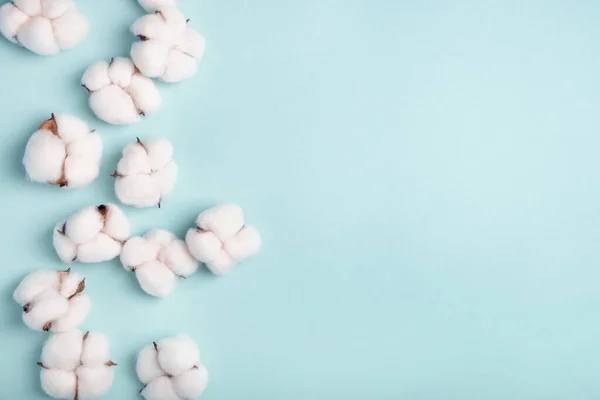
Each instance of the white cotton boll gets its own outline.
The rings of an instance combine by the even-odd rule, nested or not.
[[[218,237],[214,233],[206,231],[199,231],[196,229],[189,229],[186,235],[186,243],[191,254],[199,261],[203,263],[207,263],[212,261],[217,258],[222,248],[222,244]]]
[[[197,344],[186,335],[180,335],[175,337],[163,339],[157,343],[158,349],[158,360],[159,364],[164,371],[169,374],[175,376],[181,375],[199,363],[200,359],[200,354]]]
[[[153,78],[158,78],[166,82],[180,82],[195,75],[197,68],[197,62],[202,56],[204,52],[204,39],[199,33],[188,27],[186,18],[178,9],[172,6],[161,7],[154,15],[145,15],[132,24],[131,32],[141,40],[132,45],[130,56],[140,71],[146,76]]]
[[[231,270],[231,269],[237,265],[237,261],[232,258],[225,250],[221,250],[215,259],[211,260],[210,262],[206,263],[207,268],[214,274],[220,276],[225,274]]]
[[[186,400],[179,397],[176,392],[173,384],[172,380],[165,376],[163,376],[153,380],[146,385],[140,393],[146,400]]]
[[[160,248],[159,244],[151,242],[141,237],[133,237],[127,241],[123,247],[120,257],[120,259],[125,269],[129,270],[140,265],[157,259]]]
[[[59,281],[57,272],[49,270],[39,270],[31,273],[24,278],[18,286],[13,295],[14,300],[21,305],[24,305],[34,299],[38,294],[57,287]]]
[[[72,371],[66,371],[58,369],[46,369],[42,368],[40,375],[42,388],[46,394],[57,399],[75,399],[77,380],[76,374]]]
[[[165,374],[164,372],[158,363],[157,352],[154,345],[148,345],[139,352],[137,357],[136,368],[137,375],[140,381],[145,384]]]
[[[70,330],[72,331],[61,333],[57,333],[50,336],[44,345],[41,357],[41,361],[44,366],[48,368],[72,371],[79,365],[82,348],[83,333],[78,330]]]
[[[57,135],[63,140],[70,144],[75,143],[80,139],[84,138],[90,131],[90,129],[87,123],[71,114],[62,113],[53,115],[53,119],[56,125]]]
[[[65,226],[65,222],[59,222],[55,227],[53,234],[53,245],[60,259],[65,263],[70,263],[76,260],[77,256],[77,245],[71,240],[65,234],[61,233],[64,226]]]
[[[96,206],[89,206],[80,210],[67,219],[65,232],[74,243],[81,244],[88,242],[94,239],[102,229],[104,225],[104,218]]]
[[[48,330],[47,325],[48,324],[66,314],[69,308],[69,304],[68,300],[61,296],[55,291],[45,291],[36,296],[30,303],[27,312],[25,309],[22,314],[23,320],[28,327],[34,330]]]
[[[203,365],[199,365],[179,376],[173,377],[173,382],[175,390],[180,397],[187,399],[193,399],[199,397],[205,390],[208,384],[208,371]]]
[[[261,238],[259,233],[253,225],[247,225],[239,231],[237,235],[228,239],[224,243],[224,249],[234,260],[241,261],[254,255],[259,252],[261,245]]]
[[[152,262],[145,263],[136,268],[136,277],[142,289],[149,294],[156,297],[165,297],[171,294],[176,284],[176,278],[175,274],[158,261],[150,261]]]
[[[69,300],[69,306],[65,314],[53,321],[51,330],[54,332],[66,332],[74,329],[80,326],[88,315],[91,308],[91,301],[87,295],[88,294],[80,294]]]
[[[173,159],[173,146],[167,139],[157,138],[143,142],[138,138],[136,143],[128,145],[123,149],[122,156],[113,175],[115,179],[115,192],[120,201],[125,204],[137,207],[147,207],[160,205],[162,199],[172,191],[177,178],[177,167]]]
[[[196,221],[197,226],[204,230],[214,232],[221,241],[226,240],[237,234],[244,225],[244,219],[243,212],[240,206],[230,203],[228,204],[223,204],[204,211],[199,215]]]
[[[178,0],[138,0],[139,4],[148,12],[152,12],[166,7],[173,7],[177,6]]]
[[[89,22],[77,10],[73,0],[16,0],[2,6],[0,10],[0,31],[7,39],[41,55],[48,55],[55,54],[62,50],[68,49],[85,39],[89,31]]]
[[[194,273],[198,267],[197,261],[193,258],[184,242],[180,240],[175,240],[164,246],[160,252],[159,258],[164,264],[168,266],[172,272],[181,277],[186,277]]]
[[[30,138],[26,146],[23,162],[29,179],[36,182],[54,182],[60,180],[63,173],[63,166],[66,156],[66,149],[62,140],[51,132],[45,130],[41,130],[34,133]]]
[[[82,348],[81,359],[82,364],[89,366],[95,366],[104,364],[110,359],[110,345],[106,336],[98,332],[88,332]]]
[[[172,233],[166,230],[162,229],[155,229],[148,232],[144,235],[144,239],[148,241],[156,244],[160,247],[164,247],[169,245],[176,240],[177,240],[176,236]]]
[[[79,386],[78,387],[79,399],[95,399],[104,395],[112,386],[114,378],[114,370],[110,367],[106,366],[94,367],[79,366],[76,371]]]
[[[101,61],[90,66],[84,73],[81,84],[90,92],[89,106],[98,118],[108,123],[117,125],[134,123],[140,121],[140,116],[159,110],[161,103],[160,94],[152,81],[138,72],[130,59],[119,57],[113,59],[108,63]]]
[[[77,261],[84,263],[98,263],[111,260],[119,256],[122,249],[122,244],[104,233],[98,233],[96,237],[90,241],[79,245],[77,255]]]
[[[105,220],[105,225],[103,231],[108,235],[119,241],[125,241],[130,235],[130,225],[129,221],[123,211],[117,206],[111,203],[107,203],[106,207],[108,211]]]

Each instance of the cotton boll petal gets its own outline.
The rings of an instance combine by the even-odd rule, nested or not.
[[[61,233],[63,227],[66,223],[60,223],[55,226],[53,233],[53,244],[58,256],[63,262],[67,263],[71,263],[76,259],[77,255],[77,246],[74,242],[69,239],[69,237]]]
[[[177,275],[183,277],[187,277],[196,271],[198,267],[197,261],[193,258],[184,242],[179,240],[175,240],[160,251],[160,260],[172,271]]]
[[[139,109],[146,113],[150,113],[159,109],[161,105],[161,96],[152,80],[139,74],[132,75],[131,85],[128,88],[128,92]]]
[[[169,378],[165,376],[160,377],[155,379],[148,383],[148,385],[139,393],[147,400],[185,400],[178,396],[175,391],[174,386],[172,382]]]
[[[68,143],[70,143],[82,138],[90,132],[89,125],[72,114],[62,113],[60,114],[54,114],[53,118],[56,123],[59,136],[63,140]]]
[[[84,73],[81,83],[89,90],[93,92],[99,91],[101,89],[108,86],[112,84],[109,74],[109,64],[104,61],[100,61],[88,67]]]
[[[242,261],[256,254],[260,250],[261,244],[261,238],[259,233],[254,226],[247,225],[236,235],[224,242],[224,250],[234,259],[238,261]]]
[[[136,36],[141,36],[149,38],[162,37],[168,34],[168,30],[163,18],[156,13],[152,13],[143,16],[137,19],[132,25],[130,29],[132,33]]]
[[[155,171],[163,168],[169,163],[170,163],[173,157],[173,147],[172,143],[168,140],[164,138],[152,138],[144,142],[144,146],[147,152],[147,156],[151,169]]]
[[[78,140],[71,143],[67,146],[67,155],[80,155],[85,156],[90,159],[93,163],[99,164],[102,156],[103,147],[101,138],[99,134],[95,132],[90,132]]]
[[[211,261],[206,264],[208,268],[213,274],[218,275],[223,275],[230,271],[238,262],[232,258],[225,250],[221,250],[215,259]]]
[[[31,273],[24,278],[18,286],[13,295],[15,301],[21,305],[31,302],[36,296],[45,291],[53,289],[58,286],[58,275],[56,271],[46,270],[39,270]]]
[[[161,79],[165,82],[174,83],[183,81],[192,77],[197,73],[197,61],[190,56],[176,49],[171,49],[169,52],[166,63],[166,67],[163,74],[161,75]]]
[[[76,383],[77,379],[75,373],[71,371],[66,371],[58,369],[46,369],[42,368],[40,374],[42,388],[46,394],[54,398],[61,399],[74,399],[76,391]]]
[[[158,190],[160,194],[161,199],[167,196],[173,189],[177,180],[178,168],[176,163],[172,161],[163,168],[157,171],[152,174],[152,178],[155,186]]]
[[[41,2],[42,8],[42,15],[49,19],[53,19],[57,18],[65,13],[74,7],[73,0],[44,0]]]
[[[58,180],[62,175],[63,164],[66,156],[65,146],[62,140],[51,132],[47,130],[40,130],[33,134],[30,138],[26,146],[23,162],[29,179],[38,182],[50,182]]]
[[[126,269],[130,269],[151,261],[156,260],[160,248],[158,244],[150,242],[144,238],[140,237],[133,237],[125,243],[120,256],[121,262]]]
[[[89,32],[89,23],[87,19],[75,9],[71,9],[59,17],[53,20],[52,22],[58,45],[61,49],[70,49],[85,39]]]
[[[88,294],[80,294],[69,300],[68,311],[59,318],[53,321],[51,330],[54,332],[68,332],[80,326],[88,315],[91,308],[91,301],[87,295]]]
[[[88,206],[77,212],[67,219],[66,226],[66,232],[72,241],[77,244],[82,244],[90,241],[96,237],[103,228],[104,224],[104,217],[101,215],[96,206]]]
[[[148,241],[156,244],[161,247],[167,246],[176,240],[176,236],[172,233],[166,230],[162,229],[155,229],[148,232],[144,235],[144,239]]]
[[[98,118],[108,123],[116,125],[129,124],[137,122],[140,120],[139,114],[136,105],[128,93],[118,86],[110,85],[91,94],[89,101],[92,110]]]
[[[195,229],[189,229],[186,235],[186,243],[191,254],[200,262],[207,263],[216,259],[221,251],[222,244],[218,237],[213,232],[199,232]]]
[[[146,293],[156,297],[166,297],[172,292],[176,284],[176,277],[172,271],[168,269],[165,265],[158,261],[153,261],[140,265],[136,270],[136,276],[141,287]]]
[[[203,365],[199,365],[179,376],[173,377],[173,382],[175,390],[180,397],[187,399],[193,399],[199,397],[205,390],[208,384],[208,371]]]
[[[167,62],[167,57],[169,53],[169,47],[159,42],[151,40],[143,41],[135,42],[132,46],[130,55],[136,66],[137,66],[141,73],[148,77],[154,78],[162,75],[165,71],[165,66]]]
[[[38,54],[47,55],[57,54],[60,50],[56,42],[52,24],[48,19],[41,17],[33,17],[19,29],[17,36],[18,41],[26,48]]]
[[[183,34],[178,40],[175,48],[183,53],[188,55],[198,60],[203,56],[205,49],[205,39],[200,33],[195,30],[191,28],[187,27],[183,33]]]
[[[78,255],[77,257],[78,261],[85,263],[97,263],[111,260],[119,256],[121,251],[122,245],[106,234],[102,233],[98,233],[96,237],[85,243],[79,245],[78,250]]]
[[[78,391],[80,399],[95,399],[102,396],[111,388],[114,378],[114,372],[112,368],[105,366],[88,367],[84,366],[79,366],[76,371],[78,378]]]
[[[205,230],[214,232],[219,239],[223,241],[236,235],[244,225],[244,218],[242,209],[237,204],[225,204],[206,210],[200,214],[196,221],[197,226]]]
[[[180,335],[176,337],[164,339],[157,343],[158,349],[158,360],[159,364],[164,371],[169,374],[175,376],[181,375],[199,363],[200,359],[200,353],[198,347],[194,341],[186,335]]]
[[[85,366],[93,367],[94,366],[104,365],[110,359],[110,345],[106,336],[98,332],[89,332],[83,343],[83,347],[81,353],[81,363]]]
[[[111,203],[107,204],[108,212],[106,216],[106,220],[105,225],[103,231],[110,236],[116,240],[121,241],[125,241],[130,235],[130,225],[129,221],[126,216],[121,209],[117,206]]]
[[[164,371],[163,371],[158,363],[157,353],[153,345],[150,345],[143,348],[138,354],[136,365],[136,369],[137,375],[140,381],[145,384],[159,377],[164,375]]]
[[[183,35],[185,30],[187,27],[187,20],[183,13],[176,7],[163,7],[157,12],[164,20],[168,29],[168,31],[171,37],[165,38],[171,41]]]
[[[177,6],[178,0],[137,0],[140,4],[147,12],[151,12],[167,7],[173,7]]]
[[[46,324],[59,318],[67,312],[69,307],[68,300],[64,298],[54,291],[45,291],[36,296],[30,304],[28,312],[22,312],[23,320],[27,326],[34,330],[42,330]]]
[[[115,192],[121,203],[138,207],[143,207],[156,206],[160,201],[160,193],[154,182],[152,176],[148,175],[133,175],[120,178],[117,179],[115,183]]]
[[[72,371],[79,365],[82,348],[83,333],[78,330],[72,330],[68,332],[52,334],[45,343],[42,351],[41,360],[42,364],[47,368],[54,369],[58,369],[68,371]]]
[[[117,166],[118,173],[124,176],[142,174],[150,174],[151,170],[150,161],[144,148],[136,143],[127,145],[123,151],[123,156]]]
[[[85,155],[70,155],[65,161],[65,165],[64,169],[65,173],[65,177],[68,182],[69,187],[73,188],[77,188],[85,186],[94,181],[98,177],[100,168],[99,162]]]
[[[134,63],[130,59],[122,57],[118,57],[113,59],[110,65],[109,70],[109,75],[111,80],[113,84],[118,86],[122,88],[126,88],[130,85],[132,76],[135,72],[135,67]]]
[[[0,7],[0,31],[2,35],[14,43],[17,43],[16,38],[18,30],[31,18],[12,4],[14,3],[9,2]]]
[[[31,16],[39,15],[42,14],[42,1],[22,0],[13,0],[12,3],[19,9],[23,12]]]

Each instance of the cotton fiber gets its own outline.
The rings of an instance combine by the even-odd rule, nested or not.
[[[227,272],[238,263],[255,254],[260,250],[261,240],[259,232],[251,225],[245,225],[243,211],[237,204],[224,204],[202,212],[196,220],[196,228],[188,230],[186,237],[186,242],[191,254],[199,261],[206,264],[209,269],[216,275],[221,275]]]
[[[41,270],[35,271],[26,276],[14,292],[13,297],[23,308],[22,318],[26,325],[33,330],[43,331],[64,332],[76,329],[85,319],[91,307],[91,302],[87,294],[83,293],[85,288],[85,280],[83,276],[69,269],[65,271]]]
[[[124,149],[116,170],[112,175],[115,179],[115,191],[118,198],[123,204],[139,207],[161,206],[161,200],[174,188],[177,177],[177,166],[173,159],[173,146],[169,140],[162,138],[153,138],[143,142],[138,138],[136,143],[129,144]]]
[[[154,13],[146,15],[138,19],[131,27],[131,31],[139,40],[132,45],[131,52],[131,58],[142,74],[152,78],[158,78],[166,82],[179,82],[196,75],[197,61],[203,56],[205,45],[205,38],[189,26],[185,17],[177,8],[165,6]]]
[[[162,8],[169,7],[174,7],[178,4],[178,0],[138,0],[139,4],[148,12],[156,11]]]
[[[183,241],[179,240],[171,233],[165,230],[153,230],[140,237],[133,237],[125,243],[120,258],[124,268],[135,273],[141,288],[147,293],[153,296],[160,297],[168,296],[173,290],[176,284],[177,278],[185,278],[197,270],[197,261],[192,257]]]
[[[105,205],[85,207],[71,216],[67,220],[56,225],[53,237],[54,247],[61,260],[66,263],[77,261],[84,263],[96,263],[110,260],[119,256],[124,243],[130,235],[130,223],[120,208],[113,204],[109,203]]]
[[[29,179],[36,182],[41,182],[59,186],[75,188],[84,186],[92,182],[98,176],[99,172],[102,154],[102,140],[99,134],[89,128],[85,122],[70,114],[52,114],[50,119],[41,124],[40,128],[30,138],[27,144],[23,161]]]
[[[9,40],[26,48],[35,53],[42,55],[52,55],[73,47],[84,39],[89,31],[89,23],[85,17],[77,11],[74,0],[14,0],[0,7],[0,32]]]
[[[37,365],[41,367],[40,373],[42,388],[46,394],[56,399],[75,400],[86,400],[97,399],[106,393],[111,388],[114,377],[113,367],[117,365],[110,358],[109,342],[103,334],[96,332],[83,333],[79,330],[72,330],[68,332],[54,334],[45,342],[40,360]]]
[[[180,335],[175,337],[164,339],[142,349],[138,355],[136,368],[138,377],[145,386],[140,393],[147,400],[190,400],[198,398],[203,392],[208,384],[208,373],[204,365],[200,364],[200,353],[197,345],[188,335]]]
[[[127,58],[117,57],[108,62],[100,61],[88,67],[82,78],[82,86],[90,92],[89,103],[90,107],[98,118],[108,123],[117,125],[134,123],[140,121],[140,115],[145,115],[159,109],[161,104],[161,97],[153,81],[139,72],[131,60]]]

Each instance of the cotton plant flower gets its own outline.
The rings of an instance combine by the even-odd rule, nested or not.
[[[84,333],[79,330],[72,330],[68,332],[54,334],[45,342],[42,352],[41,361],[36,364],[41,368],[40,375],[42,388],[46,394],[56,399],[75,400],[87,400],[96,399],[104,395],[112,387],[114,376],[114,368],[117,364],[110,360],[109,340],[102,333],[94,332],[88,332]]]
[[[205,47],[205,38],[187,25],[189,21],[177,8],[165,6],[158,9],[155,13],[146,15],[136,20],[131,27],[131,31],[139,40],[132,45],[130,57],[142,74],[152,78],[157,78],[166,82],[179,82],[190,78],[196,74],[197,68],[197,61],[202,57]]]
[[[158,297],[166,297],[173,291],[178,278],[186,278],[197,270],[198,262],[192,257],[183,241],[177,239],[174,234],[165,230],[153,230],[140,237],[132,237],[126,242],[120,255],[120,259],[125,269],[134,272],[141,287],[146,293]]]
[[[26,146],[23,162],[28,178],[33,181],[66,187],[76,188],[84,186],[95,180],[99,173],[103,147],[100,135],[90,128],[85,122],[70,114],[52,114],[51,118],[41,124],[39,128],[30,138]]]
[[[143,348],[138,355],[136,367],[138,377],[145,386],[140,393],[147,400],[192,400],[198,398],[208,385],[208,373],[206,367],[200,363],[200,352],[196,343],[188,335],[180,335],[175,337],[167,338]]]
[[[53,241],[56,252],[62,261],[66,263],[77,261],[84,263],[98,263],[114,259],[120,255],[123,245],[130,235],[130,225],[127,218],[120,208],[113,204],[109,203],[105,205],[85,207],[64,221],[57,224],[54,230]]]
[[[161,96],[153,81],[140,73],[130,58],[116,57],[109,62],[100,61],[87,68],[82,78],[82,86],[90,93],[89,102],[90,107],[98,118],[108,123],[116,125],[131,124],[140,121],[141,116],[151,113],[159,109],[161,104]]]
[[[173,146],[169,140],[162,138],[153,138],[143,142],[137,137],[137,142],[128,144],[123,150],[122,157],[117,166],[116,170],[112,175],[115,179],[115,192],[121,203],[141,208],[156,206],[160,207],[162,199],[171,192],[176,182],[178,169],[176,164],[173,160]]]
[[[223,275],[240,262],[254,255],[261,249],[261,236],[255,227],[251,225],[245,225],[243,211],[237,204],[224,204],[207,210],[200,214],[196,220],[196,228],[188,230],[185,240],[191,254],[199,261],[205,264],[215,275]]]
[[[87,294],[83,293],[85,288],[85,277],[69,269],[65,271],[38,270],[31,273],[23,279],[13,294],[15,301],[23,307],[22,317],[25,324],[31,329],[41,331],[66,332],[77,328],[87,316],[91,307],[91,302]]]
[[[77,10],[73,0],[14,0],[0,7],[0,33],[13,43],[18,44],[37,54],[44,55],[52,55],[73,47],[83,40],[89,32],[89,21]]]
[[[153,12],[166,7],[173,7],[177,6],[178,0],[138,0],[139,4],[148,12]]]

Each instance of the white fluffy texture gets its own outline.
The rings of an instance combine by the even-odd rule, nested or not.
[[[102,154],[102,140],[99,134],[91,130],[85,122],[70,114],[53,114],[52,118],[42,124],[39,129],[30,138],[27,144],[23,161],[29,180],[74,188],[85,186],[92,182],[99,174],[100,165]]]
[[[78,12],[73,0],[14,0],[0,7],[0,33],[14,43],[19,44],[37,54],[46,55],[56,54],[63,50],[71,48],[84,39],[89,31],[89,24],[86,18]]]
[[[125,270],[134,271],[141,287],[148,294],[158,297],[166,297],[172,292],[176,284],[177,277],[185,278],[197,270],[197,261],[192,257],[183,241],[179,240],[170,232],[163,230],[153,230],[140,237],[133,237],[126,242],[121,253],[120,258]]]
[[[169,7],[173,7],[177,6],[178,0],[138,0],[139,4],[148,12],[156,11],[162,8]]]
[[[39,365],[42,369],[40,373],[43,390],[51,397],[68,400],[79,399],[96,399],[106,393],[112,385],[114,376],[113,366],[117,365],[110,360],[109,342],[103,334],[95,332],[82,333],[78,330],[72,330],[68,332],[54,334],[45,343]]]
[[[66,332],[77,328],[85,319],[91,307],[91,302],[87,294],[83,293],[85,285],[83,276],[70,270],[62,271],[39,270],[31,273],[23,279],[13,294],[14,300],[23,307],[23,320],[28,327],[35,330],[50,330],[54,332]]]
[[[158,78],[166,82],[179,82],[194,76],[197,70],[197,61],[202,57],[205,47],[205,38],[195,30],[189,27],[186,18],[177,8],[165,6],[153,14],[146,15],[135,21],[131,28],[132,33],[140,40],[133,44],[131,50],[131,58],[142,74],[152,78]]]
[[[96,263],[111,260],[120,255],[123,245],[130,235],[130,225],[128,219],[119,207],[111,203],[104,205],[86,207],[69,217],[66,222],[62,222],[56,225],[53,236],[54,247],[61,260],[66,263],[77,261],[84,263]]]
[[[200,364],[200,354],[197,344],[185,334],[174,337],[164,339],[142,349],[138,355],[136,368],[138,377],[145,386],[140,393],[146,400],[191,400],[199,397],[205,389],[208,383],[208,373],[204,365]]]
[[[82,78],[82,85],[90,92],[89,106],[98,118],[108,123],[117,125],[134,123],[140,121],[140,116],[159,110],[161,103],[161,96],[152,80],[140,74],[130,59],[119,57],[111,60],[111,62],[100,61],[88,67]]]
[[[161,200],[172,191],[176,181],[178,169],[176,164],[173,160],[173,146],[169,140],[162,138],[153,138],[143,142],[138,139],[137,143],[128,144],[123,150],[122,157],[113,176],[115,176],[115,192],[120,201],[124,204],[139,207],[150,207],[160,205]]]
[[[243,210],[236,204],[224,204],[205,211],[200,214],[196,221],[197,228],[189,230],[186,235],[186,242],[191,254],[198,260],[206,265],[215,275],[221,275],[227,272],[238,263],[254,255],[261,249],[261,238],[259,233],[253,226],[244,224]]]

